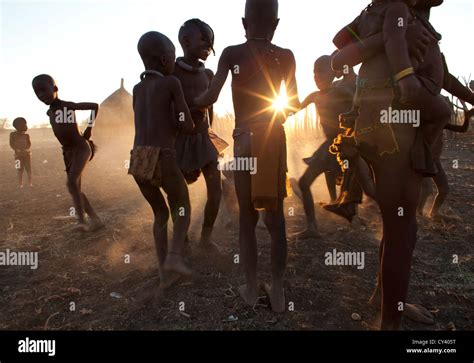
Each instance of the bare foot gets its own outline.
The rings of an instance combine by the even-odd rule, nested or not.
[[[406,303],[404,309],[403,316],[408,318],[413,321],[429,325],[435,324],[434,318],[431,312],[427,309],[421,305],[417,304],[410,304]]]
[[[182,257],[180,255],[173,253],[169,253],[164,264],[163,269],[165,272],[176,273],[186,277],[188,277],[192,276],[192,272],[185,264]]]
[[[429,325],[435,324],[434,318],[430,311],[421,305],[417,304],[413,304],[405,303],[404,309],[403,316],[408,318],[413,321]],[[379,311],[381,306],[380,294],[377,290],[369,300],[368,303]]]
[[[254,306],[256,304],[258,296],[258,289],[256,288],[248,289],[247,285],[243,285],[239,287],[239,293],[241,297],[245,302],[246,304],[250,306]]]
[[[290,179],[290,184],[294,194],[296,196],[301,200],[303,200],[303,198],[302,193],[297,180],[293,178]]]
[[[215,242],[208,240],[201,240],[198,246],[201,251],[212,254],[221,254],[220,248]]]
[[[289,236],[291,240],[292,239],[322,239],[322,238],[321,234],[316,230],[318,229],[311,228],[307,228],[306,230],[299,232],[293,234]]]
[[[89,232],[95,232],[105,227],[105,225],[102,220],[98,219],[94,219],[96,220],[92,220],[92,222],[89,227]]]
[[[88,232],[90,231],[90,228],[88,224],[83,222],[84,223],[78,223],[75,227],[74,225],[73,231]]]
[[[271,286],[267,284],[265,284],[264,288],[269,298],[272,310],[277,313],[283,313],[285,310],[285,298],[284,289],[283,287],[276,289]]]
[[[176,284],[181,279],[182,275],[172,272],[166,272],[168,273],[164,273],[160,274],[160,282],[159,289],[163,291],[170,288]]]

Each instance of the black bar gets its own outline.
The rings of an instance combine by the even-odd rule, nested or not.
[[[47,332],[0,332],[0,362],[37,359],[45,361],[128,360],[132,361],[147,360],[161,361],[172,360],[186,360],[195,361],[199,359],[224,361],[231,360],[283,360],[287,361],[308,360],[313,362],[322,360],[335,361],[407,361],[449,362],[453,361],[474,362],[474,332],[51,332]],[[46,353],[19,353],[20,339],[26,342],[26,338],[33,340],[55,340],[55,356],[50,356]],[[407,349],[456,349],[456,353],[435,354],[426,352],[413,354],[407,353]],[[420,342],[427,342],[424,346]]]

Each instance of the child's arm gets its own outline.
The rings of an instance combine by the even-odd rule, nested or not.
[[[99,109],[99,105],[96,103],[72,103],[72,102],[67,105],[67,109],[83,111],[81,110],[91,110],[91,114],[90,119],[88,122],[88,125],[86,129],[83,134],[84,138],[87,140],[91,139],[93,125],[98,113]]]
[[[185,100],[184,94],[181,83],[177,77],[173,76],[169,76],[168,79],[172,97],[174,102],[174,110],[177,115],[178,123],[179,126],[183,132],[188,133],[192,132],[194,127],[194,123],[190,112],[187,104]]]
[[[194,100],[194,104],[199,107],[207,107],[214,104],[217,100],[222,89],[227,79],[229,71],[231,67],[229,60],[230,60],[230,49],[226,48],[223,52],[220,58],[216,75],[214,76],[210,86],[209,90],[204,93],[198,97]]]
[[[334,45],[339,49],[342,49],[349,45],[357,42],[361,40],[357,34],[357,25],[359,21],[359,16],[353,22],[346,26],[337,33],[333,40]]]
[[[406,34],[408,23],[409,9],[407,5],[401,2],[394,2],[387,11],[384,23],[383,30],[386,54],[393,73],[394,77],[400,88],[400,99],[401,103],[409,104],[417,95],[421,85],[416,76],[409,54],[406,39]]]
[[[212,105],[207,108],[209,116],[209,123],[212,128],[214,118],[213,105]],[[214,77],[214,72],[213,74],[212,70],[207,69],[206,72],[207,75],[211,83]]]
[[[16,152],[17,149],[15,143],[14,133],[12,133],[14,132],[10,133],[10,137],[9,142],[11,148]]]
[[[353,67],[385,51],[384,46],[384,36],[383,32],[381,32],[358,42],[350,44],[342,49],[333,57],[332,64],[333,70],[338,71],[343,70],[345,66]],[[431,39],[430,33],[424,27],[416,25],[409,25],[407,30],[406,37],[409,49],[409,54],[413,56],[418,62],[422,63]]]
[[[296,78],[296,61],[293,53],[289,50],[287,51],[288,73],[287,71],[288,76],[285,82],[286,82],[288,103],[288,108],[290,112],[297,112],[301,109],[301,105],[298,94],[298,90]]]
[[[450,93],[462,101],[470,103],[472,105],[474,105],[474,94],[468,87],[464,85],[455,77],[450,73],[447,64],[447,63],[445,58],[443,54],[443,62],[445,77],[443,85],[443,89]]]
[[[320,92],[316,91],[307,96],[301,104],[300,106],[300,110],[302,110],[306,108],[310,105],[314,103],[315,103],[316,100]]]
[[[27,140],[27,148],[28,150],[31,149],[31,145],[32,146],[29,134],[26,134]]]

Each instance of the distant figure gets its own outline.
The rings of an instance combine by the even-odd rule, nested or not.
[[[202,61],[206,61],[213,49],[214,41],[214,32],[209,25],[198,19],[192,19],[185,22],[179,32],[179,40],[185,56],[177,59],[173,74],[180,80],[183,88],[185,99],[189,107],[195,126],[193,133],[179,133],[176,141],[177,161],[188,183],[192,185],[203,173],[207,189],[207,201],[204,212],[204,218],[199,246],[205,252],[219,252],[219,248],[211,239],[214,226],[219,210],[222,193],[221,174],[218,168],[218,156],[229,145],[217,137],[210,129],[213,118],[213,107],[205,108],[194,107],[194,99],[208,89],[214,76],[213,72],[205,67]],[[221,141],[213,145],[213,140]]]
[[[26,119],[19,117],[21,118],[16,118],[13,122],[13,127],[17,130],[10,134],[10,146],[14,151],[15,163],[15,167],[18,172],[18,177],[20,188],[23,188],[23,176],[25,169],[28,177],[28,183],[31,188],[33,186],[32,181],[31,156],[31,143],[29,134],[27,134],[28,127]]]
[[[148,32],[141,37],[138,44],[138,50],[146,70],[141,75],[141,81],[133,89],[133,104],[135,119],[135,139],[131,157],[129,174],[133,175],[143,195],[150,205],[154,214],[154,236],[160,267],[160,286],[165,289],[182,276],[188,276],[192,273],[185,264],[182,256],[184,244],[190,223],[191,209],[187,185],[176,159],[175,143],[178,131],[192,132],[194,124],[183,94],[181,84],[177,78],[172,75],[175,65],[175,48],[170,40],[163,34],[156,32]],[[170,212],[160,188],[165,191],[174,222],[173,235],[168,251],[167,226]]]
[[[74,229],[86,232],[95,231],[103,227],[104,225],[100,217],[95,212],[86,196],[81,190],[81,183],[82,175],[89,161],[92,160],[94,153],[94,145],[91,141],[93,122],[97,116],[99,108],[98,104],[94,103],[76,103],[64,101],[58,98],[58,88],[53,78],[45,73],[34,78],[32,84],[33,88],[38,99],[50,107],[47,113],[50,119],[51,126],[56,137],[62,146],[67,176],[67,185],[69,192],[72,196],[75,208],[75,213],[78,218],[78,224]],[[83,134],[79,131],[75,113],[76,110],[91,110],[91,116],[87,127]],[[91,219],[91,223],[86,223],[85,212]]]
[[[286,109],[276,109],[276,103],[281,84],[285,81],[289,104],[288,109],[295,111],[299,108],[295,70],[296,66],[293,54],[290,50],[280,48],[271,42],[279,22],[277,0],[247,0],[243,25],[246,31],[247,43],[226,48],[220,59],[217,73],[212,82],[210,89],[193,102],[198,106],[206,107],[216,102],[229,73],[232,72],[232,87],[235,112],[234,156],[237,161],[238,170],[234,172],[235,186],[239,204],[240,221],[239,243],[246,276],[246,285],[240,287],[239,292],[246,303],[252,306],[257,302],[259,287],[257,280],[257,255],[256,227],[258,219],[258,209],[265,209],[265,223],[271,236],[272,285],[265,287],[270,299],[272,309],[276,312],[283,312],[285,308],[284,279],[287,256],[287,244],[283,202],[287,194],[287,170],[286,137],[283,125],[287,117]]]

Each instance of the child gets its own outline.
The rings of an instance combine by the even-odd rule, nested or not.
[[[214,34],[210,26],[198,19],[192,19],[185,22],[179,32],[179,40],[185,56],[176,60],[176,66],[173,74],[179,79],[182,85],[186,102],[191,107],[190,111],[196,127],[192,133],[179,133],[176,141],[177,161],[189,185],[195,182],[202,172],[206,181],[207,193],[207,201],[204,212],[204,218],[199,246],[203,251],[212,252],[218,252],[219,250],[216,244],[210,239],[218,213],[222,194],[221,175],[218,169],[218,157],[228,145],[222,139],[221,148],[218,143],[214,144],[210,137],[215,140],[217,136],[209,133],[213,117],[213,111],[212,106],[208,108],[199,108],[193,107],[194,99],[208,89],[214,75],[212,71],[206,68],[201,60],[205,61],[213,50]]]
[[[316,104],[316,109],[320,117],[321,123],[326,140],[319,148],[311,158],[305,159],[308,165],[308,167],[304,174],[300,179],[298,185],[301,193],[307,220],[307,228],[302,232],[298,233],[293,237],[302,238],[320,238],[317,225],[314,207],[314,203],[310,189],[311,185],[320,174],[325,173],[328,187],[332,200],[336,200],[336,176],[340,175],[341,171],[335,155],[330,153],[329,149],[333,141],[341,131],[339,127],[339,114],[346,112],[351,109],[355,90],[355,74],[353,71],[347,74],[341,82],[333,82],[336,75],[331,66],[331,56],[326,55],[317,59],[314,65],[314,71],[315,83],[320,90],[309,95],[303,102],[301,107],[304,108],[313,103]]]
[[[18,171],[18,177],[20,188],[23,188],[23,173],[25,169],[28,176],[28,183],[31,188],[33,186],[32,182],[31,165],[31,143],[29,135],[26,133],[28,129],[27,122],[25,119],[20,117],[21,118],[16,118],[13,122],[13,127],[17,130],[10,134],[10,145],[14,152],[15,162],[15,166]]]
[[[295,60],[292,51],[275,46],[271,41],[279,22],[277,0],[247,0],[243,25],[246,31],[247,43],[229,47],[225,49],[219,61],[218,70],[209,90],[195,100],[194,104],[198,107],[206,107],[215,103],[230,71],[233,79],[232,86],[235,113],[234,148],[234,157],[247,162],[234,174],[236,191],[239,203],[240,223],[239,243],[246,279],[246,285],[240,287],[239,292],[246,303],[252,306],[256,303],[259,291],[257,280],[257,244],[255,230],[258,219],[258,209],[265,209],[265,223],[270,233],[272,242],[272,286],[266,286],[273,312],[281,312],[285,311],[284,278],[287,255],[287,245],[283,204],[284,199],[287,195],[286,186],[287,161],[286,156],[286,139],[283,124],[286,120],[287,112],[275,110],[274,103],[278,96],[277,91],[284,80],[286,85],[289,102],[288,110],[296,111],[300,107],[295,76]],[[251,160],[256,160],[258,165],[256,173],[251,173],[245,165],[249,165]]]
[[[47,113],[50,119],[51,126],[56,137],[62,146],[67,176],[67,187],[73,199],[76,214],[78,218],[78,225],[74,228],[84,232],[95,231],[103,227],[103,223],[92,207],[87,197],[81,190],[81,183],[82,175],[88,162],[93,159],[94,145],[90,140],[92,133],[93,122],[97,115],[99,108],[98,104],[94,103],[76,103],[64,101],[58,98],[58,88],[53,78],[45,73],[34,78],[32,84],[35,93],[38,99],[50,107]],[[75,110],[91,110],[91,115],[89,124],[83,134],[80,133],[76,119]],[[91,219],[91,224],[87,223],[85,217],[86,212]]]
[[[175,48],[166,36],[157,32],[148,32],[141,37],[138,44],[138,51],[146,69],[141,76],[141,81],[133,89],[133,105],[135,117],[135,137],[130,166],[129,174],[133,175],[143,195],[152,208],[154,215],[154,236],[160,267],[161,287],[164,288],[173,283],[173,278],[192,274],[184,263],[182,255],[184,242],[189,227],[191,210],[187,186],[176,159],[175,143],[178,131],[191,132],[193,128],[193,122],[179,80],[172,75],[175,65]],[[170,213],[160,188],[165,191],[174,221],[173,236],[168,250],[167,226]]]

